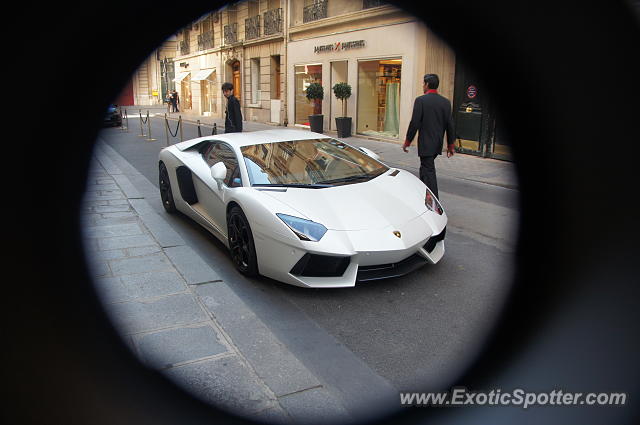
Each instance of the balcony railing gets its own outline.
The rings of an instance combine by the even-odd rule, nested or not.
[[[190,49],[189,42],[186,40],[182,40],[179,45],[180,49],[180,54],[182,55],[186,55],[190,53]]]
[[[363,0],[363,9],[365,9],[377,7],[381,6],[385,4],[386,3],[380,0]]]
[[[267,10],[263,15],[264,25],[264,34],[265,36],[282,33],[283,29],[282,8]]]
[[[198,35],[198,50],[203,50],[210,49],[214,47],[213,36],[213,31],[208,31]]]
[[[313,21],[325,18],[327,18],[327,12],[328,0],[315,0],[313,4],[308,6],[304,7],[303,12],[303,21],[304,23]]]
[[[245,20],[245,40],[249,40],[254,39],[260,37],[260,15],[256,15]]]
[[[233,24],[225,25],[224,28],[224,43],[228,45],[229,44],[237,43],[238,42],[237,27],[237,23],[231,23]]]

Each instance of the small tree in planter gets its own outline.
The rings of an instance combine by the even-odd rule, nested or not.
[[[352,121],[351,117],[347,117],[347,104],[346,100],[351,96],[351,86],[345,82],[341,82],[333,85],[333,91],[336,98],[342,101],[342,105],[343,113],[342,117],[335,117],[338,134],[338,137],[342,137],[342,138],[351,136],[351,129]]]
[[[306,90],[306,95],[307,99],[314,103],[314,114],[309,116],[310,128],[312,132],[322,133],[323,129],[323,116],[320,112],[321,112],[321,102],[324,97],[324,90],[321,84],[317,83],[311,83]]]

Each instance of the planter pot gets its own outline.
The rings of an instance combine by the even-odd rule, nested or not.
[[[315,114],[313,115],[309,115],[310,131],[318,133],[322,133],[323,131],[323,114]]]
[[[351,137],[352,117],[337,117],[335,118],[338,137],[342,138]]]

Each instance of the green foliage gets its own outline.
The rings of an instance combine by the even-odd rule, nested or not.
[[[339,99],[343,101],[347,99],[351,96],[351,86],[348,84],[344,82],[339,82],[341,83],[336,83],[333,87],[333,91],[337,99]]]
[[[346,105],[345,101],[351,96],[351,86],[345,82],[336,83],[333,87],[333,90],[335,97],[342,101],[343,111],[343,117],[346,117],[347,111]]]
[[[318,83],[312,83],[307,87],[306,92],[306,96],[308,100],[323,100],[324,96],[324,91],[322,85]]]

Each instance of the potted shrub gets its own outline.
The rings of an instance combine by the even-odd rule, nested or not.
[[[352,136],[351,135],[352,120],[351,117],[347,117],[347,104],[346,100],[351,96],[351,86],[345,82],[341,82],[333,85],[333,91],[336,98],[342,101],[342,117],[336,117],[336,126],[339,137],[343,138]]]
[[[323,129],[323,114],[321,114],[322,107],[321,103],[324,97],[324,91],[322,85],[318,83],[311,83],[306,90],[306,96],[309,101],[313,102],[314,106],[314,113],[309,116],[310,130],[318,133],[322,133]]]

